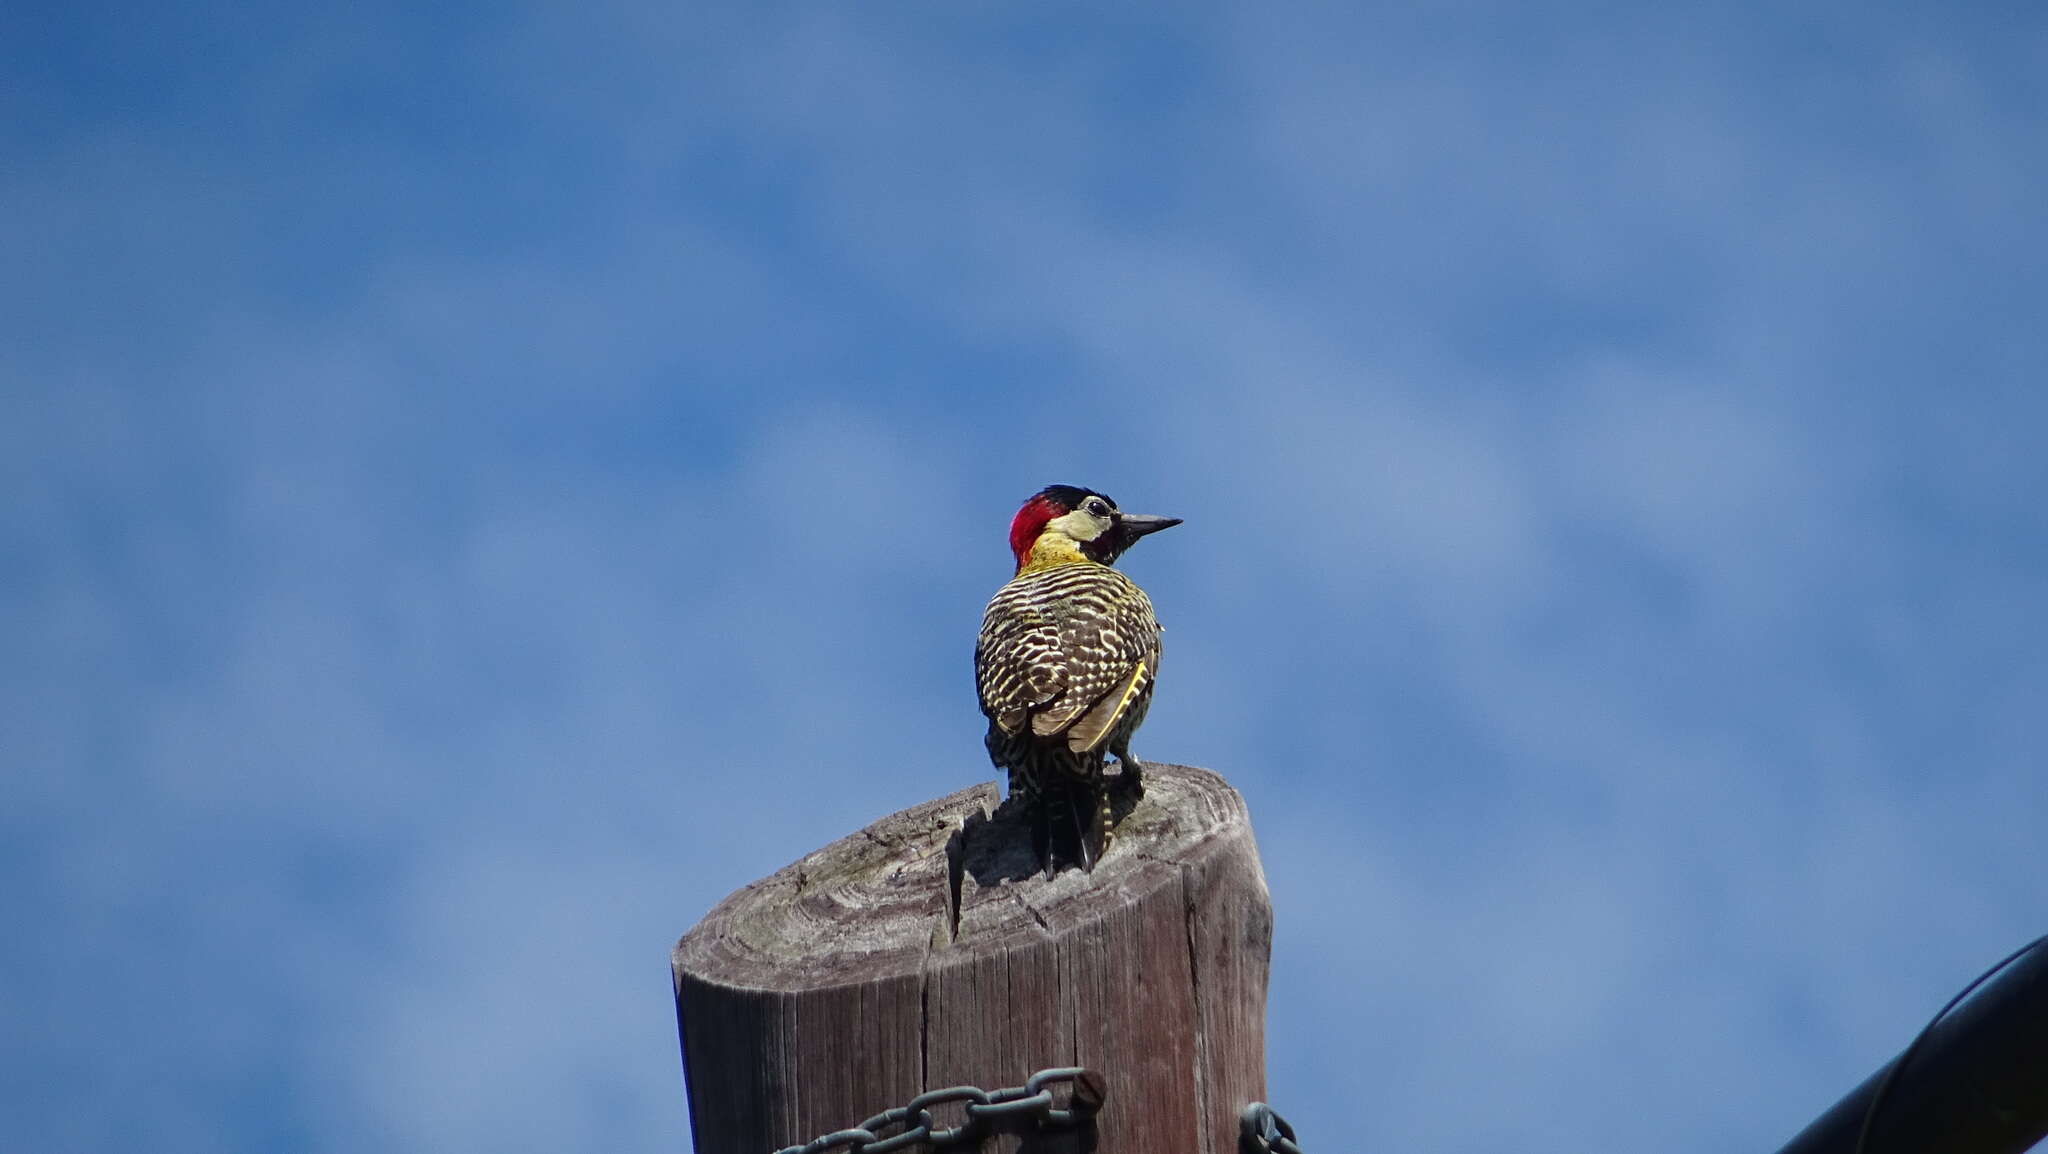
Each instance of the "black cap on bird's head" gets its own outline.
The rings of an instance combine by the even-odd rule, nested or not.
[[[1087,497],[1098,497],[1114,510],[1115,502],[1105,494],[1089,489],[1066,485],[1048,485],[1026,502],[1046,501],[1063,512],[1079,509]]]
[[[1182,523],[1180,519],[1120,512],[1113,499],[1097,491],[1068,485],[1050,485],[1027,500],[1014,518],[1009,538],[1020,570],[1029,562],[1034,544],[1049,528],[1065,536],[1086,558],[1109,565],[1141,537]]]

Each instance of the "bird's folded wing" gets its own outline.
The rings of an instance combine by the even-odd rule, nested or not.
[[[976,655],[977,684],[983,711],[1004,733],[1019,733],[1030,723],[1032,715],[1060,698],[1067,687],[1066,664],[1060,650],[1060,629],[1049,617],[1014,606],[1000,613],[992,606],[978,641]]]
[[[1075,752],[1094,752],[1100,749],[1117,724],[1150,683],[1151,673],[1148,664],[1141,660],[1132,668],[1121,689],[1105,694],[1073,723],[1067,733],[1068,747]]]

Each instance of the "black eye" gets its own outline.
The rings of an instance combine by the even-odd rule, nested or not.
[[[1088,502],[1088,511],[1092,514],[1098,516],[1104,516],[1108,514],[1109,510],[1106,504],[1098,500]]]

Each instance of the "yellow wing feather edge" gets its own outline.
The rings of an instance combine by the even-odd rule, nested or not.
[[[1076,752],[1087,753],[1098,751],[1112,732],[1143,684],[1148,670],[1147,663],[1140,658],[1119,694],[1108,695],[1073,726],[1069,733],[1069,748]],[[1103,712],[1103,706],[1109,703],[1113,695],[1115,700],[1113,708]],[[1082,744],[1074,744],[1076,738],[1081,740]],[[1092,728],[1092,736],[1086,732]]]

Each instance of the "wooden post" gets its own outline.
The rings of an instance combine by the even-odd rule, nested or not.
[[[1098,1154],[1232,1154],[1240,1108],[1264,1095],[1264,1013],[1272,922],[1267,892],[1243,801],[1220,777],[1199,768],[1149,764],[1144,797],[1119,826],[1114,844],[1092,874],[1069,868],[1048,881],[1036,869],[1022,816],[996,809],[998,791],[989,783],[889,816],[729,896],[681,939],[672,958],[696,1154],[763,1154],[847,1127],[930,1089],[967,1084],[989,1089],[1016,1086],[1042,1067],[1087,1066],[1103,1075],[1105,1102],[1090,1129],[1025,1142],[1031,1153],[1093,1150]],[[940,1127],[962,1120],[957,1105],[934,1110]],[[1019,1139],[1003,1135],[995,1148],[1015,1151]]]

